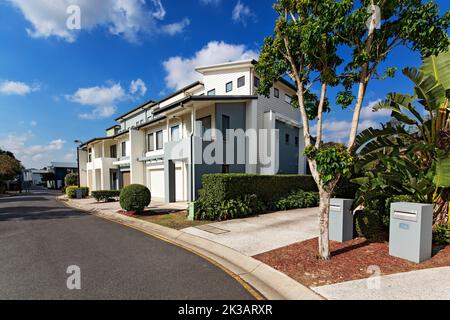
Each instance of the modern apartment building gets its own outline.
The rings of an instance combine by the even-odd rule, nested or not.
[[[195,82],[159,101],[150,101],[116,118],[117,124],[106,130],[106,136],[85,142],[79,149],[81,184],[88,186],[92,190],[119,189],[131,183],[144,184],[151,190],[152,198],[167,202],[186,201],[194,201],[200,187],[202,175],[208,173],[301,174],[305,173],[307,160],[301,155],[304,145],[299,111],[291,106],[291,100],[295,93],[295,87],[283,79],[275,83],[268,98],[255,94],[260,81],[255,71],[255,60],[246,60],[202,67],[196,69],[203,77],[202,81]],[[211,162],[204,157],[205,152],[224,161]],[[238,134],[247,133],[245,138],[233,137],[232,130]],[[211,147],[216,142],[221,142],[220,147],[215,149]],[[268,132],[268,136],[262,137],[259,132]],[[270,161],[261,161],[269,157]]]

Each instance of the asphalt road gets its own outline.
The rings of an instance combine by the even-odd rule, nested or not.
[[[253,299],[253,296],[234,279],[219,268],[205,260],[187,251],[135,230],[73,210],[56,201],[55,194],[47,191],[34,191],[32,195],[4,198],[0,198],[0,299],[180,299],[221,299],[242,300]],[[79,266],[81,290],[68,290],[67,281],[69,277],[73,280],[75,273],[67,274],[68,266]]]

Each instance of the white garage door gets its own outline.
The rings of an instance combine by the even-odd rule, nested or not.
[[[164,183],[164,169],[152,169],[154,170],[149,170],[149,176],[150,180],[149,187],[151,192],[152,198],[157,198],[160,200],[164,199],[165,194]]]

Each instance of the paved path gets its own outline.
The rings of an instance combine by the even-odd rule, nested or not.
[[[35,192],[31,195],[0,199],[0,299],[250,299],[254,298],[240,284],[222,270],[196,255],[140,232],[66,207],[55,200],[55,194],[47,192]],[[75,264],[81,268],[81,290],[68,290],[66,285],[67,277],[67,267]]]
[[[205,226],[187,228],[182,230],[187,233],[201,237],[221,244],[234,249],[249,256],[252,256],[269,251],[292,244],[317,237],[319,233],[318,226],[318,208],[307,208],[266,214],[255,217],[220,222],[209,224]]]
[[[391,275],[383,276],[378,281],[372,278],[369,280],[365,279],[352,281],[331,285],[313,288],[312,289],[328,299],[341,300],[442,300],[446,300],[450,299],[450,287],[448,281],[450,278],[450,267],[428,269]]]

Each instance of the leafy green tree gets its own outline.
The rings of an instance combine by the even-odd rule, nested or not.
[[[65,186],[78,186],[78,174],[76,173],[70,173],[66,175],[64,181],[65,179]]]
[[[391,51],[398,46],[404,45],[415,51],[419,51],[425,57],[447,50],[449,43],[447,32],[450,20],[450,11],[440,16],[438,6],[432,1],[425,2],[418,0],[359,0],[279,0],[273,5],[278,15],[274,35],[265,39],[256,70],[262,78],[258,93],[268,96],[273,83],[281,77],[288,76],[294,81],[297,87],[297,92],[293,105],[300,109],[303,130],[309,166],[320,192],[320,219],[319,256],[323,259],[330,259],[328,224],[329,226],[329,202],[334,189],[340,178],[349,174],[354,150],[360,115],[368,84],[374,78],[381,78],[395,75],[395,68],[390,67],[380,70],[380,64],[386,61]],[[345,108],[353,105],[353,114],[351,130],[346,148],[338,145],[324,145],[322,141],[322,129],[323,113],[330,109],[327,97],[328,87],[342,85],[344,89],[336,98],[336,103]],[[317,120],[316,138],[313,143],[310,122],[311,118]],[[351,54],[340,56],[340,47],[346,47]],[[312,89],[315,85],[320,89],[317,96]],[[379,11],[375,8],[380,8],[381,16],[376,15]],[[352,94],[356,90],[356,97]]]
[[[6,151],[0,150],[0,182],[11,180],[18,176],[22,171],[22,166],[19,160],[16,159],[13,153]]]

